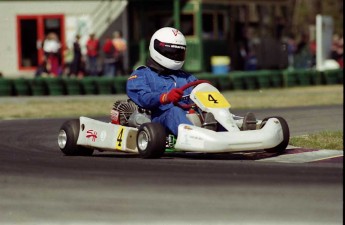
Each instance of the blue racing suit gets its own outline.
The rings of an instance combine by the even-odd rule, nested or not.
[[[163,75],[156,72],[149,67],[142,66],[135,70],[128,79],[126,89],[128,97],[138,105],[143,108],[151,110],[151,121],[160,123],[167,128],[175,135],[177,136],[178,130],[178,125],[182,123],[187,124],[193,124],[187,119],[185,110],[171,103],[167,104],[163,104],[160,102],[160,98],[163,93],[167,93],[174,88],[179,88],[190,82],[197,80],[198,79],[194,76],[181,70],[176,71],[172,71]],[[184,91],[184,95],[190,94],[192,90],[192,86]],[[181,103],[188,104],[185,100],[180,100]]]

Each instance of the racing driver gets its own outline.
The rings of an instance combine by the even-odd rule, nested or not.
[[[176,102],[180,102],[189,103],[182,98],[184,93],[187,95],[193,90],[189,88],[183,92],[180,88],[188,83],[195,81],[197,78],[181,69],[185,61],[186,47],[186,40],[183,34],[177,29],[170,27],[165,27],[156,31],[151,38],[149,48],[149,57],[145,66],[141,66],[134,71],[128,79],[126,88],[128,97],[138,105],[143,108],[151,110],[151,121],[160,123],[168,129],[173,134],[177,136],[178,130],[178,125],[182,123],[187,124],[193,124],[186,116],[187,111],[175,105]]]

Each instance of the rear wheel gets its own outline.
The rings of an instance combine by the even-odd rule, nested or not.
[[[65,122],[61,127],[59,131],[58,138],[58,144],[60,148],[60,149],[65,155],[72,156],[88,156],[92,155],[94,150],[80,146],[77,145],[77,142],[79,134],[80,127],[80,123],[79,119],[73,119],[75,120],[70,120]]]
[[[145,123],[140,126],[138,130],[137,139],[137,143],[138,151],[141,157],[144,158],[159,158],[164,154],[166,145],[166,131],[164,127],[160,124],[158,123]]]
[[[261,124],[260,129],[265,126],[266,122],[271,118],[275,118],[278,119],[280,124],[282,128],[283,136],[283,141],[275,147],[269,149],[265,149],[266,152],[272,153],[276,153],[280,154],[283,153],[288,145],[290,136],[289,128],[287,123],[285,119],[281,117],[277,116],[276,117],[272,116],[274,117],[268,117],[264,119],[263,119]]]

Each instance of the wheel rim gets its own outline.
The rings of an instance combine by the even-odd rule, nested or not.
[[[148,140],[149,140],[148,136],[146,132],[140,132],[138,136],[138,146],[140,150],[145,151],[148,145]]]
[[[66,130],[60,130],[58,137],[58,144],[61,149],[62,149],[66,146],[67,140],[67,135],[65,131]]]

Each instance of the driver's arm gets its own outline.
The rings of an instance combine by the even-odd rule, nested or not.
[[[190,74],[187,78],[187,83],[190,83],[198,80],[195,76]],[[190,95],[190,94],[193,89],[193,87],[190,88],[187,88],[189,89],[185,90],[184,94],[186,95]]]
[[[138,105],[143,108],[149,109],[153,108],[158,107],[161,105],[160,98],[161,93],[154,92],[150,86],[148,80],[149,74],[145,74],[147,71],[144,69],[140,70],[138,70],[134,71],[130,77],[128,79],[127,83],[126,90],[128,97],[132,100]]]

